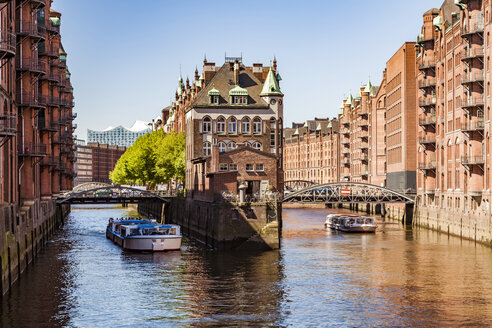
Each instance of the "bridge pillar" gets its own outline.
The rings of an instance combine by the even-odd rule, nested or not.
[[[366,214],[371,214],[371,204],[366,204]]]
[[[403,222],[406,225],[412,225],[413,217],[414,204],[407,204],[409,203],[405,204],[405,212]]]

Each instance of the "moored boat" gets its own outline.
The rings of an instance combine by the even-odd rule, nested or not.
[[[163,224],[159,224],[152,220],[136,220],[128,219],[114,220],[110,219],[107,229],[106,234],[108,238],[121,247],[126,250],[145,251],[164,251],[179,250],[181,247],[181,241],[182,237],[179,225]]]
[[[325,222],[325,228],[329,228],[345,232],[369,232],[371,233],[375,232],[377,228],[377,224],[373,218],[352,215],[334,214],[329,214]]]

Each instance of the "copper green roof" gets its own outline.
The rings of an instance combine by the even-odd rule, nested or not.
[[[229,91],[229,95],[234,96],[246,96],[248,95],[248,91],[245,89],[237,85],[234,88]]]
[[[359,88],[358,94],[357,92],[356,98],[361,98],[362,96],[360,89]]]
[[[182,93],[183,79],[181,75],[178,81],[178,87],[177,91],[179,97],[180,95],[181,97]]]
[[[261,92],[259,96],[265,96],[274,95],[281,96],[283,95],[280,89],[277,79],[274,74],[272,69],[270,67],[270,69]]]
[[[345,105],[349,105],[352,106],[353,102],[353,95],[352,97],[351,93],[347,99],[346,98]]]
[[[332,123],[333,122],[329,121],[327,128],[332,128]]]
[[[216,89],[214,88],[210,90],[209,89],[208,94],[209,96],[214,95],[220,95],[220,92]]]
[[[371,93],[372,89],[372,85],[370,81],[369,80],[365,87],[364,92],[367,93]]]
[[[297,127],[293,135],[294,136],[298,136],[299,134],[299,130]]]
[[[316,129],[316,131],[321,131],[322,130],[321,123],[319,123]]]
[[[60,56],[60,61],[66,61],[67,60],[67,56],[63,55]]]
[[[433,20],[433,25],[440,29],[441,31],[442,29],[442,18],[440,15],[436,17]]]
[[[50,17],[49,19],[54,26],[60,26],[61,22],[60,18],[58,17]]]

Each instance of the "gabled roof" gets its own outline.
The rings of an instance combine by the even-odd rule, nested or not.
[[[270,68],[266,79],[264,84],[260,95],[263,96],[271,96],[269,95],[279,96],[283,95],[280,89],[277,79],[274,74],[272,69]]]
[[[239,87],[247,91],[248,100],[246,105],[239,105],[243,108],[257,108],[266,109],[270,107],[265,100],[261,98],[260,94],[263,86],[262,82],[249,70],[240,62],[239,82],[236,86],[234,83],[234,71],[232,68],[230,63],[225,63],[215,74],[212,78],[198,94],[197,97],[187,110],[194,108],[217,107],[232,107],[237,105],[230,104],[229,94],[232,89]],[[212,89],[218,90],[220,98],[219,104],[210,105],[208,94]]]

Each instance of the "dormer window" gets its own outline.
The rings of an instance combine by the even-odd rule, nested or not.
[[[247,96],[232,96],[232,104],[239,105],[246,105],[247,103]]]
[[[236,105],[247,105],[248,103],[248,92],[246,89],[239,87],[241,86],[236,85],[234,88],[229,91],[230,101],[231,104]]]
[[[220,94],[218,90],[214,88],[208,92],[209,100],[210,104],[213,105],[218,105],[220,101]]]

